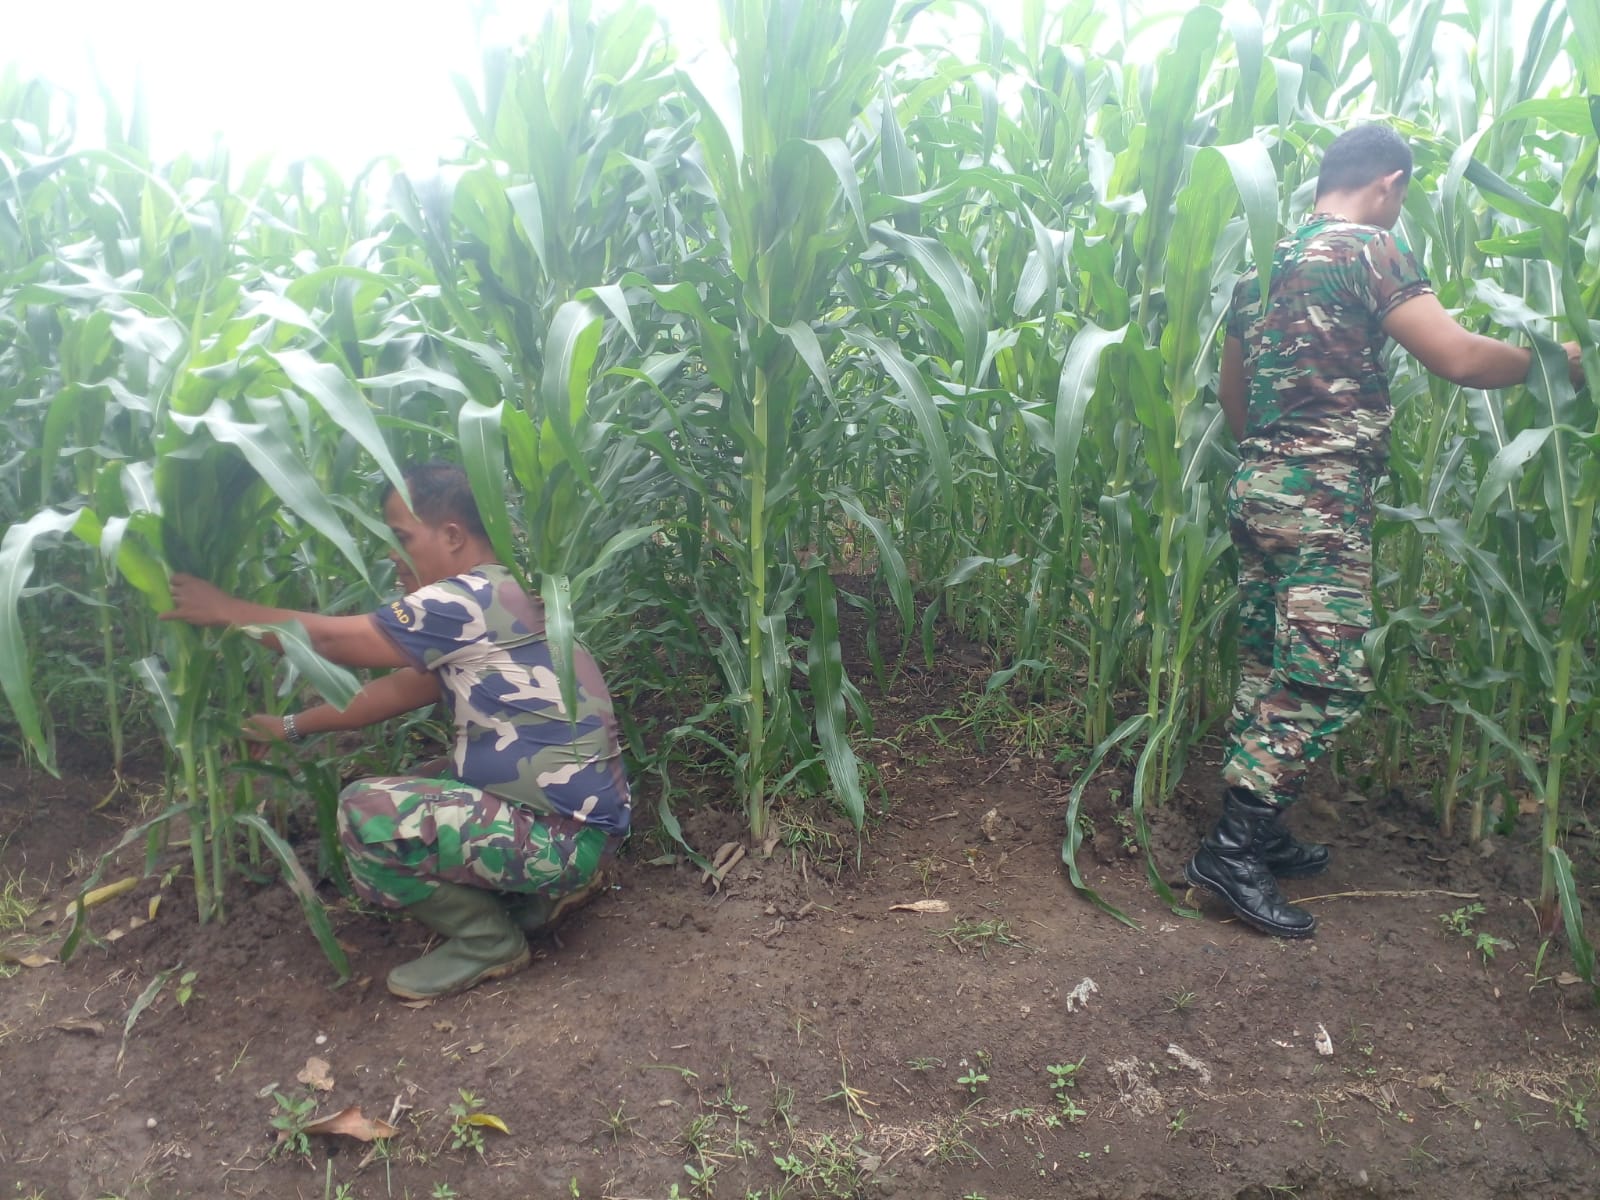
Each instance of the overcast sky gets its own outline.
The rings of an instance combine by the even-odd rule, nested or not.
[[[78,96],[80,143],[90,146],[103,140],[97,79],[126,107],[139,80],[146,96],[155,159],[162,161],[184,151],[205,152],[220,134],[238,162],[270,154],[280,163],[312,155],[328,158],[347,174],[381,155],[394,155],[413,170],[431,166],[469,131],[451,75],[479,82],[479,26],[491,42],[507,43],[537,28],[551,0],[75,0],[0,0],[0,64],[16,63],[26,75],[43,75]],[[1168,44],[1190,0],[1104,0],[1102,37],[1116,37],[1126,19],[1135,58],[1146,59]],[[682,54],[717,36],[720,24],[717,0],[652,0]],[[988,0],[987,5],[1012,32],[1018,31],[1023,0]],[[953,10],[968,23],[976,19],[970,6],[956,3]],[[595,9],[611,7],[611,0],[592,0]],[[1254,7],[1260,0],[1231,0]]]
[[[233,0],[1,0],[0,63],[14,63],[27,75],[42,75],[77,95],[80,143],[102,142],[98,79],[127,107],[139,81],[146,97],[155,159],[164,160],[184,151],[205,152],[220,133],[237,161],[270,154],[280,161],[321,155],[347,173],[386,153],[415,168],[431,165],[469,130],[450,76],[458,72],[477,83],[480,13],[489,39],[506,43],[537,27],[549,0]],[[653,0],[682,52],[716,36],[719,26],[717,0]],[[1013,29],[1023,0],[990,0]]]

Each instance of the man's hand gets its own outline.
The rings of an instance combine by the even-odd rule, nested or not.
[[[273,744],[284,742],[284,722],[282,717],[266,713],[258,713],[246,718],[239,735],[249,744],[249,752],[251,759],[259,761],[264,758]]]
[[[174,607],[158,615],[161,620],[179,620],[197,626],[222,626],[241,623],[240,614],[245,604],[204,580],[183,573],[176,573],[170,578]]]
[[[1581,360],[1581,345],[1575,341],[1563,342],[1563,349],[1567,356],[1570,380],[1575,390],[1583,387],[1585,380],[1585,374]]]

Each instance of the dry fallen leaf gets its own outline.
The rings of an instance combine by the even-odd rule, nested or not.
[[[54,1028],[68,1032],[88,1033],[97,1036],[102,1035],[105,1029],[104,1024],[97,1020],[86,1018],[66,1018],[55,1023]]]
[[[375,1140],[393,1137],[398,1131],[396,1127],[382,1120],[365,1118],[359,1106],[351,1106],[306,1126],[303,1132],[309,1135],[333,1135],[346,1136],[369,1142]]]
[[[83,896],[83,904],[85,908],[91,908],[134,889],[139,883],[139,877],[128,877],[94,889]]]
[[[323,1059],[315,1056],[308,1058],[304,1067],[296,1076],[297,1081],[315,1089],[326,1092],[333,1089],[334,1083],[329,1064]]]
[[[94,889],[82,895],[81,899],[85,910],[89,909],[134,889],[140,881],[138,877],[128,877]],[[40,917],[38,923],[44,925],[62,923],[72,920],[76,911],[77,897],[67,903],[59,910],[46,913]]]
[[[947,901],[938,899],[925,899],[916,901],[895,904],[890,906],[889,911],[905,911],[923,913],[944,913],[949,911],[949,905]]]
[[[980,821],[980,828],[985,837],[991,841],[996,840],[999,821],[999,816],[997,808],[990,808],[982,817]]]
[[[1555,982],[1559,985],[1564,986],[1574,986],[1583,982],[1580,977],[1570,972],[1563,972],[1556,976]]]
[[[1319,1054],[1326,1057],[1333,1055],[1334,1049],[1331,1037],[1323,1025],[1319,1023],[1316,1028],[1315,1041],[1316,1048]]]
[[[714,889],[719,889],[723,881],[731,870],[746,855],[745,847],[739,843],[729,842],[721,845],[711,860],[711,869],[702,873],[702,883],[712,882]]]
[[[465,1124],[491,1128],[509,1136],[510,1131],[504,1122],[498,1117],[491,1114],[479,1113],[472,1113],[465,1118]]]
[[[103,941],[114,942],[148,923],[147,919],[132,915],[125,926],[110,929],[103,937]]]
[[[448,1034],[452,1032],[457,1028],[453,1021],[446,1019],[442,1019],[434,1022],[432,1027],[437,1031]]]
[[[7,962],[31,968],[35,968],[55,964],[57,960],[47,956],[31,952],[23,952],[0,947],[0,962]]]

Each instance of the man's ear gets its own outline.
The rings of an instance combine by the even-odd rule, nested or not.
[[[1386,192],[1392,193],[1397,190],[1403,190],[1408,186],[1409,180],[1407,174],[1402,168],[1381,177]]]
[[[466,530],[459,522],[446,520],[441,527],[441,531],[444,536],[447,547],[453,552],[459,550],[466,544],[468,540]]]

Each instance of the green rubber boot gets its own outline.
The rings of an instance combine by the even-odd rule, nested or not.
[[[492,892],[451,883],[440,883],[429,897],[404,911],[446,939],[438,948],[413,961],[394,968],[386,978],[389,992],[407,999],[430,999],[466,990],[483,981],[508,975],[527,965],[531,958],[527,942]]]
[[[556,897],[509,894],[502,897],[505,907],[511,918],[524,933],[552,931],[565,922],[567,918],[604,892],[609,885],[608,873],[602,868],[587,882],[572,891]]]

